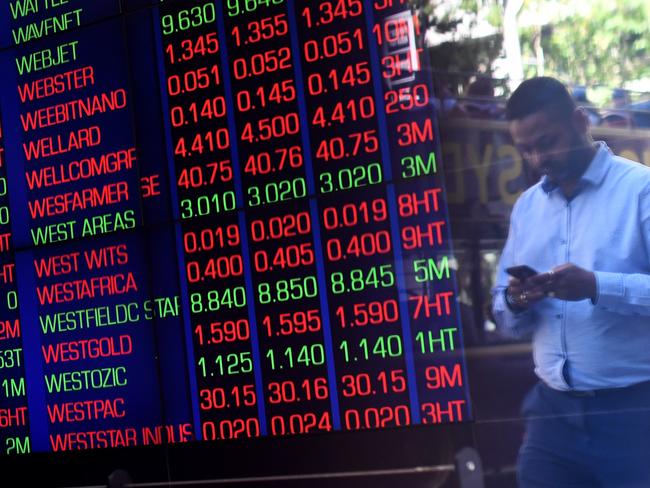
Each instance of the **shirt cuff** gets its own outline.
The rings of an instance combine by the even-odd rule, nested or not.
[[[606,308],[609,306],[614,306],[619,303],[621,299],[625,296],[625,291],[623,275],[619,273],[605,272],[594,272],[596,280],[596,297],[593,303],[601,307]]]

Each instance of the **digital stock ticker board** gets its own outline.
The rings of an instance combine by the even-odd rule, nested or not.
[[[5,454],[156,445],[415,426],[466,421],[470,414],[450,233],[436,124],[433,84],[422,42],[423,26],[407,0],[227,0],[221,1],[11,0],[0,6],[0,446]]]

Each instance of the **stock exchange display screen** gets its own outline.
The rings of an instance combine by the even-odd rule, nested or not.
[[[408,2],[397,0],[228,0],[224,1],[7,0],[0,9],[0,449],[7,454],[153,445],[386,428],[465,421],[470,416],[451,242],[436,124],[433,86],[422,47],[423,27]]]

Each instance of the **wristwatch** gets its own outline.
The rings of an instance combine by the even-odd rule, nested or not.
[[[506,287],[504,291],[505,301],[510,310],[514,312],[520,312],[526,310],[528,306],[526,295],[528,295],[524,292],[518,296],[511,294],[509,287]]]

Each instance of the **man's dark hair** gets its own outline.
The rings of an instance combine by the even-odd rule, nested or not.
[[[510,121],[520,119],[543,110],[550,111],[559,116],[569,118],[576,108],[576,104],[571,95],[564,84],[554,78],[548,77],[536,77],[525,81],[515,90],[509,99],[506,106],[506,118]]]

